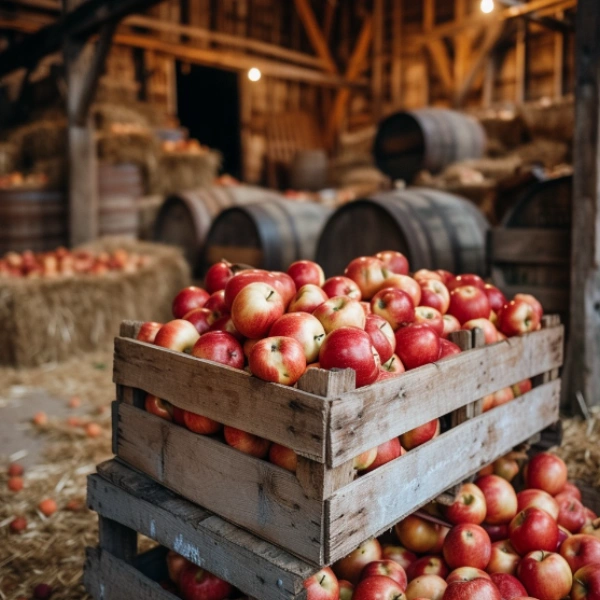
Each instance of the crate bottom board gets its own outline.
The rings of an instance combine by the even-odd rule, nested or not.
[[[516,400],[463,423],[424,445],[337,490],[329,499],[317,501],[306,498],[294,476],[264,461],[249,457],[217,441],[204,438],[129,405],[118,405],[119,422],[116,450],[119,458],[171,490],[276,544],[318,566],[331,563],[345,556],[366,539],[379,534],[453,485],[469,476],[558,419],[560,379],[538,387]],[[320,506],[322,526],[315,520]],[[229,497],[236,500],[225,505]],[[209,450],[212,458],[207,460]]]

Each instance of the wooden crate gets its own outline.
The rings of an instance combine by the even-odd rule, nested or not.
[[[86,590],[97,600],[129,600],[133,598],[144,598],[150,600],[172,600],[176,597],[161,588],[157,582],[166,578],[164,549],[153,550],[141,556],[137,554],[138,533],[147,536],[229,582],[246,594],[261,600],[288,600],[305,598],[303,582],[318,569],[180,497],[143,475],[134,471],[116,460],[99,465],[97,473],[88,477],[88,506],[99,514],[99,548],[88,548],[84,579]]]
[[[354,372],[309,370],[296,389],[264,382],[243,372],[131,339],[137,327],[126,323],[115,343],[114,381],[118,386],[118,401],[114,405],[114,452],[118,457],[184,497],[300,557],[316,565],[329,564],[348,554],[366,539],[381,532],[558,419],[560,380],[555,378],[563,359],[563,328],[548,317],[544,330],[472,350],[370,386],[354,390]],[[292,448],[300,455],[296,475],[267,462],[242,453],[213,438],[198,435],[142,410],[146,391],[178,406]],[[354,457],[417,426],[452,412],[454,427],[428,443],[366,475],[356,478],[352,463]],[[529,377],[536,377],[536,387],[526,395],[478,416],[481,397]]]

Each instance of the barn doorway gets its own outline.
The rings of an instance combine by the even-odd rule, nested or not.
[[[177,63],[177,104],[178,116],[182,126],[189,130],[190,137],[198,139],[201,143],[221,152],[223,156],[223,171],[237,178],[241,178],[241,151],[238,73],[208,67]]]

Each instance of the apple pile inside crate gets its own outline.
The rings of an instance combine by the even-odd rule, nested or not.
[[[113,600],[138,597],[153,600],[219,600],[249,598],[265,600],[513,600],[595,600],[600,593],[600,519],[581,503],[581,490],[568,481],[565,463],[552,453],[541,453],[525,464],[524,453],[512,452],[480,470],[474,483],[463,484],[453,503],[447,506],[433,502],[396,524],[392,531],[368,540],[329,568],[312,565],[227,522],[171,492],[149,478],[116,461],[104,462],[88,480],[88,506],[99,513],[100,547],[88,549],[84,580],[88,592],[96,599]],[[162,545],[138,555],[137,538],[140,532]]]
[[[551,317],[542,317],[542,306],[528,295],[507,301],[497,289],[475,276],[420,270],[411,277],[405,256],[393,251],[373,256],[352,260],[344,275],[325,281],[320,266],[308,261],[294,263],[285,274],[252,269],[235,272],[227,262],[216,263],[208,272],[204,288],[185,288],[173,301],[174,320],[167,323],[125,323],[115,343],[114,380],[118,387],[118,400],[114,405],[114,450],[119,458],[178,494],[302,558],[321,567],[343,558],[364,540],[378,534],[558,420],[560,381],[556,376],[563,359],[563,328]]]

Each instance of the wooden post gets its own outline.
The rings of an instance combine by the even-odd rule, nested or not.
[[[69,194],[69,220],[70,244],[73,246],[94,240],[98,234],[98,174],[93,121],[89,114],[82,117],[79,106],[93,59],[93,46],[85,40],[67,39],[64,48],[64,60],[68,90],[67,99],[68,134]],[[71,11],[86,0],[63,0],[64,11]]]
[[[564,86],[564,61],[565,39],[565,34],[558,31],[554,33],[554,94],[555,98],[559,99],[563,96]],[[561,18],[565,15],[562,11],[557,16]]]
[[[489,59],[485,69],[482,99],[482,103],[484,107],[488,108],[493,104],[497,64],[497,57],[494,52]]]
[[[574,152],[574,187],[572,213],[572,225],[573,239],[578,241],[572,245],[571,272],[570,331],[566,378],[564,389],[573,405],[577,407],[576,394],[581,394],[588,405],[600,405],[600,147],[600,35],[600,4],[595,0],[580,0],[577,11],[576,70],[576,116]]]
[[[526,74],[527,52],[526,48],[527,44],[527,22],[521,19],[518,23],[516,50],[516,71],[515,94],[515,101],[518,106],[526,100]]]

